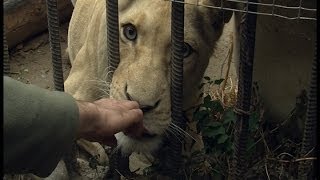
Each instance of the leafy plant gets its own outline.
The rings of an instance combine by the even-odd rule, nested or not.
[[[227,162],[231,159],[234,150],[233,146],[234,140],[234,125],[236,121],[236,117],[233,107],[223,107],[223,105],[219,99],[215,99],[211,97],[209,93],[206,94],[202,93],[201,96],[203,96],[203,101],[196,110],[193,117],[197,122],[197,127],[198,133],[201,132],[204,143],[204,149],[205,153],[209,156],[215,157],[216,161],[211,164],[216,175],[219,171],[222,174],[227,174],[228,166]],[[258,111],[252,113],[249,120],[249,133],[254,134],[258,130],[259,124],[260,113]],[[206,82],[202,83],[199,88],[201,88],[206,84],[210,86],[220,85],[225,79],[213,80],[206,76],[204,78]],[[256,138],[253,136],[249,136],[248,143],[248,150],[254,150],[256,145]]]

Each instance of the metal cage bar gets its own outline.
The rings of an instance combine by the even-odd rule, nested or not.
[[[64,91],[64,79],[63,75],[62,58],[61,54],[60,35],[59,29],[60,25],[57,4],[58,6],[57,0],[47,0],[47,17],[48,23],[49,39],[52,58],[53,72],[53,74],[55,90],[60,91]],[[67,169],[69,173],[73,173],[77,171],[78,167],[76,159],[76,154],[75,154],[77,147],[76,143],[74,142],[73,141],[72,148],[68,151],[67,151],[63,158],[66,164]]]
[[[118,0],[108,0],[106,1],[107,17],[107,48],[108,70],[108,82],[111,82],[112,80],[113,73],[116,69],[120,61],[119,42],[119,27],[118,6]]]
[[[311,75],[311,79],[308,96],[308,101],[306,117],[303,139],[302,143],[301,156],[304,157],[309,157],[315,154],[316,148],[316,138],[317,120],[318,120],[317,113],[317,105],[318,107],[317,100],[317,90],[318,86],[317,82],[318,78],[317,74],[318,72],[318,63],[319,59],[317,57],[317,43],[316,41],[315,48],[315,52],[312,69]],[[299,178],[304,179],[308,179],[309,172],[311,163],[304,161],[302,161],[299,165]]]
[[[237,120],[235,124],[235,136],[234,147],[235,151],[233,157],[232,166],[231,179],[243,179],[243,174],[245,167],[245,156],[248,133],[250,111],[251,101],[252,77],[253,73],[253,67],[255,44],[255,38],[256,24],[257,14],[244,14],[242,21],[241,19],[240,31],[241,36],[240,41],[240,53],[239,76],[239,82],[238,87],[237,102],[236,106],[235,111],[237,115]],[[257,4],[251,3],[246,7],[248,11],[253,11],[253,12],[257,10]],[[258,0],[247,0],[251,2],[255,2]]]
[[[119,40],[119,19],[118,4],[118,0],[106,0],[106,10],[107,28],[107,50],[108,72],[107,82],[111,83],[112,81],[113,74],[117,67],[120,61]],[[114,179],[120,179],[120,176],[117,170],[121,172],[122,174],[130,176],[131,173],[129,167],[129,156],[123,156],[120,149],[115,149],[112,154],[110,160],[110,170],[104,179],[108,179],[111,177]],[[106,91],[110,92],[110,88]]]
[[[10,66],[9,55],[7,42],[6,38],[6,34],[4,24],[3,26],[3,72],[5,76],[10,76]]]
[[[64,91],[64,82],[62,65],[61,50],[60,42],[59,23],[59,19],[57,5],[57,0],[47,0],[47,15],[48,21],[49,39],[52,55],[53,73],[55,89],[59,91]]]
[[[186,123],[185,119],[183,117],[183,113],[182,109],[183,105],[183,62],[184,56],[183,52],[184,46],[184,4],[172,2],[171,23],[171,42],[172,46],[171,53],[171,111],[172,123],[173,123],[183,129],[185,129]],[[181,165],[182,161],[181,153],[182,147],[182,143],[178,139],[173,137],[169,142],[169,146],[171,150],[170,154],[168,155],[167,168],[169,170],[169,174],[172,176],[179,174],[179,169]]]

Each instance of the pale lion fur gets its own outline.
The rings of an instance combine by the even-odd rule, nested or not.
[[[159,105],[151,112],[144,114],[144,125],[149,131],[158,135],[156,138],[139,140],[133,139],[121,133],[116,134],[119,146],[124,153],[139,152],[152,152],[159,147],[171,120],[170,79],[170,61],[171,33],[170,29],[171,21],[171,3],[163,0],[125,0],[119,1],[120,43],[120,50],[121,58],[119,66],[115,71],[110,88],[110,92],[106,92],[108,84],[106,80],[108,71],[107,62],[106,6],[104,0],[77,0],[69,26],[68,39],[68,47],[69,55],[72,66],[69,76],[65,83],[65,90],[79,100],[93,101],[102,97],[108,97],[116,99],[127,99],[125,93],[125,85],[132,98],[141,104],[151,106],[160,101]],[[199,86],[216,42],[221,35],[224,23],[230,19],[231,12],[222,13],[218,10],[202,7],[185,5],[185,42],[189,43],[194,50],[193,54],[184,60],[184,94],[183,111],[189,110],[199,102]],[[130,23],[137,27],[138,36],[134,42],[127,40],[122,33],[122,25]],[[221,2],[217,0],[201,0],[200,3],[219,5]],[[190,118],[191,113],[187,112]]]

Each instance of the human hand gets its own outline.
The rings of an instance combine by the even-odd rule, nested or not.
[[[77,138],[83,138],[90,141],[99,142],[108,145],[116,145],[116,139],[114,135],[115,134],[122,131],[126,134],[137,137],[141,136],[144,130],[142,121],[143,117],[143,113],[141,109],[139,109],[139,105],[136,101],[121,100],[105,99],[101,99],[92,103],[88,102],[77,101],[79,109],[79,114],[80,124],[77,133]]]

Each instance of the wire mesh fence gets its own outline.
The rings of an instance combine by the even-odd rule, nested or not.
[[[168,1],[182,3],[189,5],[193,5],[205,7],[210,8],[228,10],[238,12],[250,13],[260,15],[278,17],[290,20],[295,20],[299,19],[304,20],[311,20],[316,21],[317,19],[316,15],[317,11],[316,6],[317,0],[262,0],[257,3],[249,2],[246,0],[221,0],[219,5],[213,5],[208,3],[201,0],[191,0],[187,1],[175,0],[165,0]],[[248,4],[255,4],[259,7],[257,12],[248,11]],[[233,5],[232,7],[226,6],[227,3],[232,3]]]

